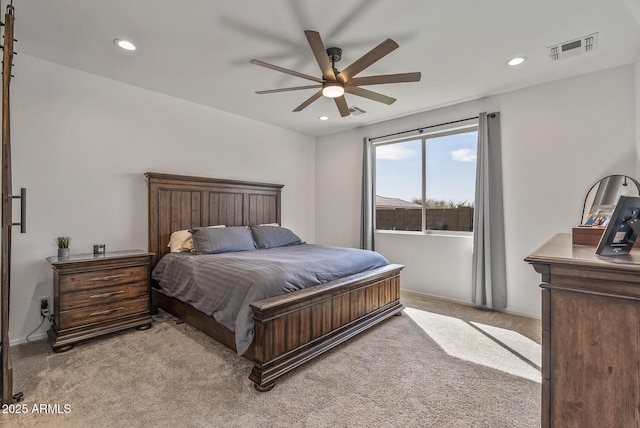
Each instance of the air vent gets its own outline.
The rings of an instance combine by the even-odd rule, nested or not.
[[[597,48],[598,36],[599,33],[594,33],[589,35],[560,44],[548,47],[548,55],[550,60],[556,61],[585,53],[593,52]]]
[[[365,111],[360,108],[356,106],[352,106],[348,108],[351,113],[351,115],[355,116],[360,115],[366,113],[366,111]]]

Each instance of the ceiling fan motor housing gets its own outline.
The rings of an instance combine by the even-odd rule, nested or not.
[[[337,62],[341,60],[342,50],[341,48],[335,47],[330,47],[326,49],[326,51],[330,59],[333,63]]]

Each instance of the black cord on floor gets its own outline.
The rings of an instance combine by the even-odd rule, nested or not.
[[[28,342],[33,342],[28,338],[37,331],[43,324],[46,318],[43,315],[40,323],[32,332],[27,335],[26,340]]]

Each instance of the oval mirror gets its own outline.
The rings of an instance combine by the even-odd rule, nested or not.
[[[606,226],[615,207],[620,196],[640,196],[640,183],[636,180],[630,177],[623,175],[611,175],[600,180],[592,186],[586,197],[580,225],[591,226]]]

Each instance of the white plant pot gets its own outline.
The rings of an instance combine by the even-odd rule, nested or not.
[[[58,258],[65,258],[69,257],[70,253],[70,249],[68,248],[58,248]]]

